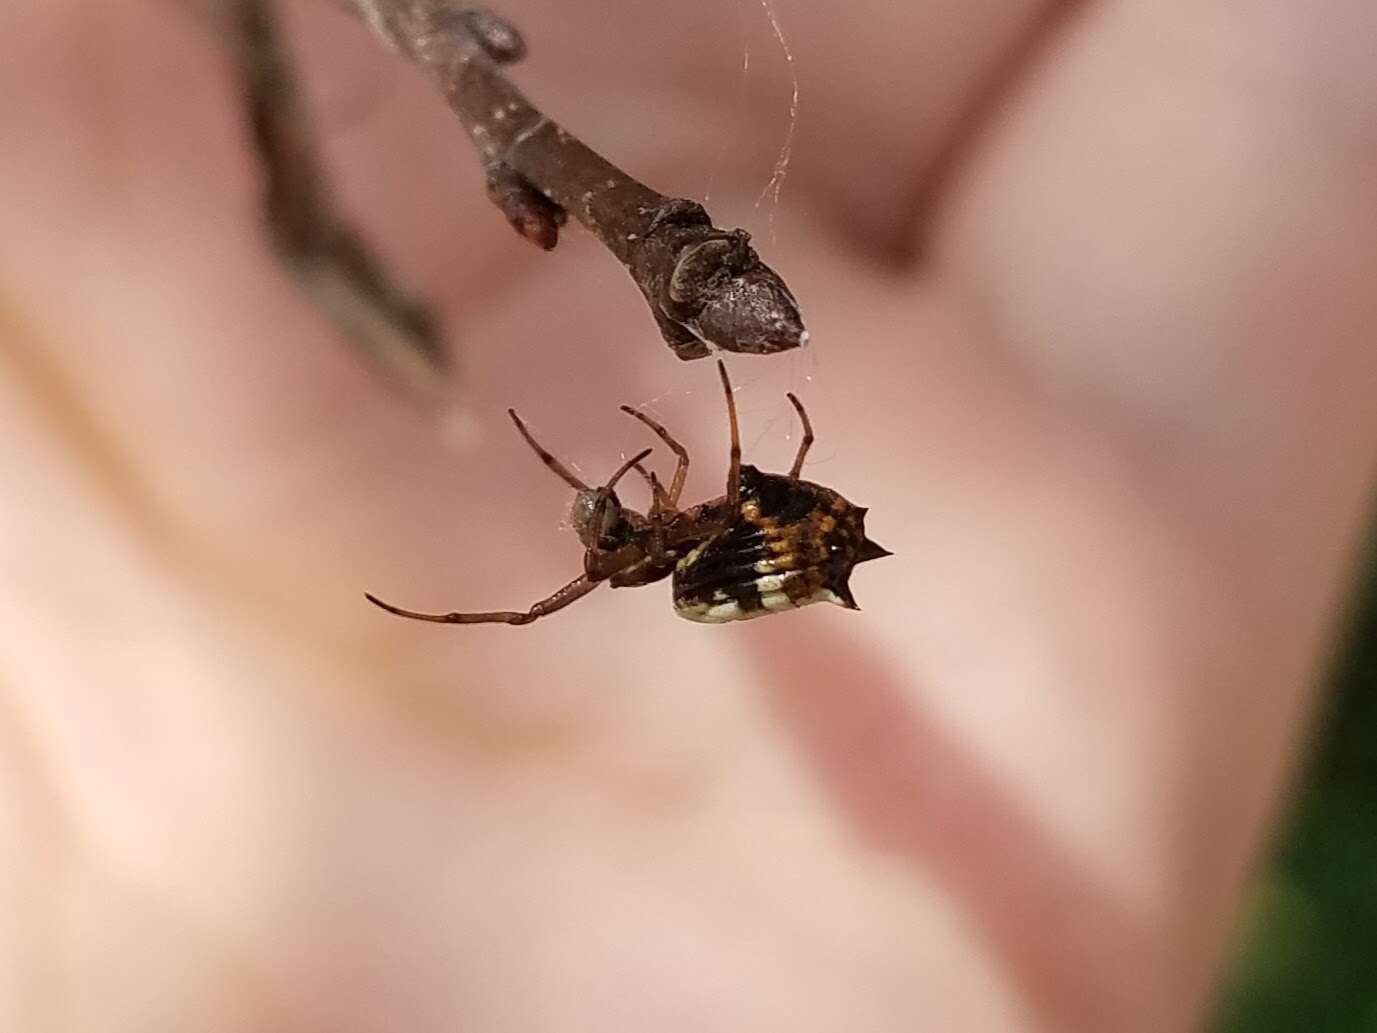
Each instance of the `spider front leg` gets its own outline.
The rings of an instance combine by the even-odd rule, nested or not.
[[[651,525],[651,533],[647,554],[655,565],[663,564],[666,555],[664,529],[667,515],[673,515],[678,512],[655,473],[647,470],[637,462],[634,468],[648,481],[652,494],[652,505],[649,517]]]
[[[599,585],[602,579],[594,579],[584,574],[565,585],[549,596],[535,603],[526,611],[508,611],[432,614],[406,610],[385,602],[370,593],[365,593],[365,597],[373,604],[389,612],[405,618],[432,622],[461,624],[500,623],[515,625],[523,625],[568,606],[589,593]]]
[[[560,460],[538,443],[527,427],[514,410],[509,408],[507,412],[521,436],[547,467],[575,490],[586,492],[592,490],[589,486],[571,472]]]
[[[687,450],[670,435],[665,427],[644,413],[624,404],[621,410],[649,427],[677,456],[678,461],[668,492],[668,507],[672,510],[677,509],[688,471],[690,460]]]
[[[601,545],[608,530],[606,518],[608,505],[617,505],[616,523],[624,521],[614,491],[615,486],[629,470],[639,467],[640,463],[652,453],[653,449],[648,448],[625,461],[605,484],[596,491],[596,501],[591,510],[590,536],[585,539],[584,569],[588,576],[601,580],[621,570],[630,562],[634,562],[633,552],[637,552],[634,545],[623,542],[607,550]]]
[[[601,536],[596,529],[585,551],[584,573],[525,611],[456,612],[435,614],[407,610],[385,602],[370,593],[364,595],[371,603],[398,616],[431,622],[460,624],[497,623],[524,625],[564,608],[586,595],[604,581],[635,563],[643,555],[634,543],[622,543],[611,549],[601,547]],[[648,456],[653,450],[648,448],[625,462],[601,489],[586,489],[597,496],[591,511],[592,528],[601,529],[604,525],[607,506],[614,497],[613,489],[622,476]],[[567,481],[582,484],[555,459],[536,444],[514,413],[512,417],[522,434],[551,469]]]
[[[671,503],[668,495],[656,474],[638,463],[634,467],[648,483],[652,493],[652,516],[657,512],[675,512],[675,508]]]

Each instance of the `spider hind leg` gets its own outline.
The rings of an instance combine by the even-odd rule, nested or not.
[[[789,473],[789,478],[798,479],[803,466],[805,457],[814,441],[814,435],[809,418],[801,402],[794,393],[788,392],[787,397],[799,415],[802,424],[803,434],[796,456]]]
[[[741,463],[741,451],[738,418],[732,386],[724,362],[718,359],[717,366],[725,396],[729,420],[730,438],[729,464],[726,491],[726,504],[729,511],[734,512],[739,502]]]

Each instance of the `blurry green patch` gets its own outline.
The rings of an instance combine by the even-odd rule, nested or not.
[[[1314,901],[1303,889],[1277,876],[1264,881],[1255,892],[1241,926],[1234,979],[1236,990],[1246,997],[1265,995],[1286,998],[1293,997],[1318,980],[1317,961],[1324,951],[1322,928]]]
[[[1377,1033],[1377,562],[1373,562],[1355,612],[1348,643],[1336,666],[1323,739],[1296,807],[1292,826],[1257,889],[1239,930],[1239,946],[1213,1024],[1214,1033]]]

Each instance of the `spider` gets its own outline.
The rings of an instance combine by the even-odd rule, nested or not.
[[[865,508],[855,506],[833,490],[798,477],[814,437],[808,415],[795,395],[786,395],[801,419],[803,436],[789,474],[769,474],[742,463],[737,414],[727,369],[719,359],[717,365],[725,395],[730,431],[730,457],[725,496],[682,510],[678,508],[690,461],[687,451],[653,418],[626,405],[620,409],[647,426],[678,458],[668,488],[641,463],[654,449],[645,449],[624,462],[601,487],[590,487],[536,441],[514,410],[507,410],[517,429],[544,464],[577,492],[571,512],[571,524],[585,548],[582,574],[524,611],[424,613],[398,608],[366,592],[366,599],[388,612],[411,619],[454,624],[497,623],[524,625],[568,606],[607,581],[614,588],[646,585],[671,576],[675,612],[687,619],[708,624],[747,619],[823,601],[859,610],[848,584],[854,565],[892,554],[864,535]],[[633,468],[649,483],[652,499],[648,515],[622,506],[614,488]]]

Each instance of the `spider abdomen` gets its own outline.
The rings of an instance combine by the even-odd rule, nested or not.
[[[743,620],[819,602],[830,602],[857,610],[848,580],[856,563],[888,554],[866,538],[864,528],[865,509],[855,506],[829,488],[787,476],[763,473],[752,466],[741,467],[739,507],[730,524],[692,549],[678,561],[672,578],[675,611],[686,619],[709,623]]]

